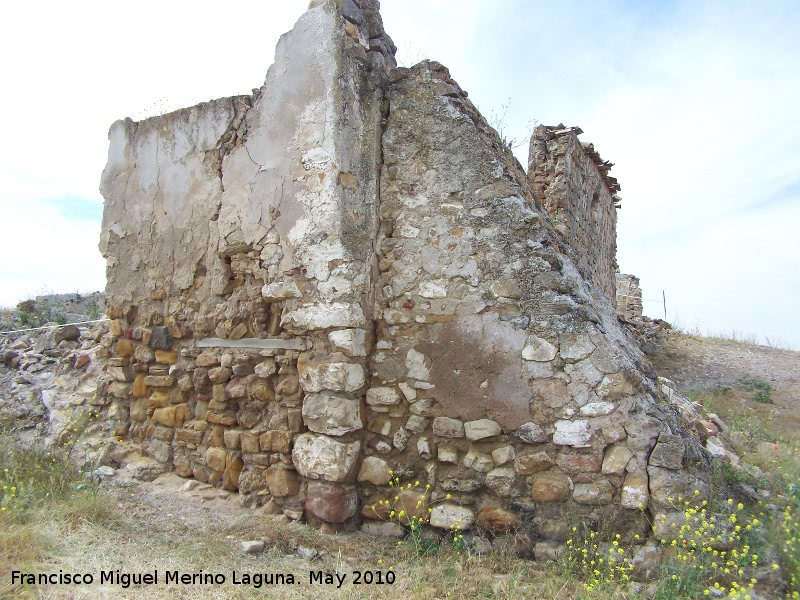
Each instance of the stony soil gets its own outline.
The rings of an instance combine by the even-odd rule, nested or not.
[[[800,438],[800,352],[717,338],[709,338],[672,332],[660,333],[659,343],[663,350],[653,357],[653,362],[659,375],[672,379],[678,386],[678,391],[684,395],[698,397],[709,391],[730,389],[730,393],[722,394],[712,409],[729,418],[740,418],[746,415],[758,419],[770,419],[773,428],[783,432],[791,439]],[[772,403],[754,402],[752,391],[748,392],[743,384],[745,380],[756,380],[768,383],[772,389],[770,393]]]

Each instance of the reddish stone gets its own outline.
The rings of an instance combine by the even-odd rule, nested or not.
[[[564,451],[556,458],[556,464],[565,471],[569,473],[596,473],[601,471],[603,456],[601,453],[581,453],[569,451]]]
[[[481,508],[478,515],[478,523],[493,534],[508,533],[512,531],[518,527],[520,523],[520,517],[516,514],[499,506],[492,505],[488,505]]]
[[[354,516],[358,507],[358,497],[355,485],[351,486],[319,482],[309,482],[305,506],[306,510],[324,521],[331,523],[342,523]]]

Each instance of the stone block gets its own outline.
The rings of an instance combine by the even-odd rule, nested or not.
[[[246,393],[254,399],[263,402],[272,402],[275,398],[275,393],[271,382],[263,379],[257,379],[246,384]]]
[[[405,515],[401,517],[398,516],[398,520],[403,524],[408,524],[409,519],[413,518],[417,520],[425,521],[428,517],[429,499],[428,495],[424,492],[416,488],[407,489],[399,493],[394,505],[394,509],[398,515],[402,511]]]
[[[340,328],[359,328],[365,326],[366,322],[362,308],[356,303],[333,302],[329,304],[302,306],[294,310],[284,311],[281,316],[281,327],[290,331],[301,331]]]
[[[535,453],[518,455],[515,460],[515,473],[523,475],[529,475],[548,470],[556,463],[545,451],[541,451]]]
[[[222,472],[225,470],[227,453],[224,448],[213,447],[207,449],[206,456],[206,465],[211,469],[218,472]]]
[[[487,473],[485,481],[485,485],[500,497],[506,497],[510,496],[512,491],[516,474],[513,468],[507,467],[497,467]]]
[[[160,408],[165,407],[170,404],[170,395],[168,391],[164,390],[154,390],[151,394],[147,401],[148,408]]]
[[[264,285],[261,290],[262,298],[267,302],[279,302],[291,298],[301,298],[302,294],[295,281],[291,280],[289,281],[276,282]]]
[[[123,399],[127,398],[131,387],[129,383],[125,382],[114,381],[109,384],[108,389],[109,394],[114,397],[118,398]]]
[[[260,437],[260,447],[262,452],[273,452],[286,453],[290,452],[292,436],[290,432],[274,430],[263,433]]]
[[[211,367],[219,365],[219,358],[213,354],[209,352],[204,352],[199,354],[195,360],[195,365],[198,367]]]
[[[133,352],[133,345],[131,341],[125,338],[122,338],[117,341],[116,348],[116,352],[117,356],[122,357],[128,357],[132,356]]]
[[[415,433],[423,433],[427,428],[430,423],[430,419],[425,418],[417,415],[410,415],[406,423],[405,429]]]
[[[152,363],[155,359],[155,351],[148,346],[143,344],[140,344],[135,347],[133,354],[137,362],[144,364]]]
[[[707,483],[690,472],[667,469],[650,466],[648,472],[650,499],[655,510],[672,509],[680,502],[689,501],[696,504],[709,499],[709,489]]]
[[[213,367],[208,369],[207,375],[210,381],[215,384],[222,384],[228,382],[232,374],[232,369],[225,367],[219,366],[217,367]]]
[[[497,281],[491,284],[489,289],[492,296],[496,299],[502,298],[519,299],[522,297],[518,286],[513,280],[507,279],[505,280]]]
[[[634,393],[632,384],[628,381],[622,372],[607,374],[598,385],[595,390],[598,396],[602,398],[606,398],[610,400],[619,400]]]
[[[420,437],[417,442],[417,451],[419,456],[425,460],[432,458],[433,453],[431,448],[430,441],[427,437]]]
[[[332,362],[328,363],[309,363],[299,366],[300,384],[305,392],[320,392],[325,390],[343,392],[355,392],[362,388],[365,382],[364,370],[361,364],[340,362]]]
[[[112,319],[109,323],[109,332],[112,336],[117,337],[121,337],[123,334],[123,325],[120,319]]]
[[[160,326],[156,326],[152,328],[149,342],[149,346],[153,348],[165,350],[171,350],[173,343],[173,337],[168,327]]]
[[[72,324],[61,326],[54,334],[54,342],[57,346],[61,341],[77,341],[80,337],[80,330],[76,325]]]
[[[400,524],[387,521],[382,521],[366,520],[362,525],[360,530],[363,534],[380,537],[389,537],[399,539],[405,538],[406,533],[405,529]]]
[[[603,456],[599,451],[592,450],[586,451],[577,451],[570,449],[565,449],[556,457],[556,464],[564,471],[570,474],[585,473],[598,473],[601,471]]]
[[[367,429],[372,432],[385,437],[391,436],[392,424],[391,420],[385,417],[376,417],[378,418],[373,418],[368,421]]]
[[[682,469],[685,450],[685,444],[680,436],[666,434],[662,434],[658,436],[658,441],[650,454],[648,462],[650,466],[662,467],[670,469],[678,470]]]
[[[417,398],[418,393],[414,387],[405,382],[400,382],[398,386],[406,399],[410,402],[414,402]]]
[[[457,464],[459,455],[458,450],[455,448],[446,444],[439,444],[437,450],[437,457],[440,462],[452,464]]]
[[[483,483],[479,479],[465,478],[447,478],[440,481],[440,485],[442,489],[450,492],[471,493],[483,487]]]
[[[368,332],[362,329],[345,329],[329,332],[328,337],[335,350],[342,351],[347,357],[365,357],[367,354],[367,341],[369,336]]]
[[[105,370],[109,376],[116,381],[129,382],[134,381],[135,378],[134,373],[130,367],[126,366],[113,366],[108,365]]]
[[[242,432],[239,438],[241,449],[244,453],[256,454],[261,451],[259,437],[259,435],[247,432]]]
[[[308,485],[305,504],[305,510],[328,523],[343,523],[355,515],[358,508],[358,496],[356,487],[347,485],[315,481],[311,481]]]
[[[262,540],[254,540],[252,541],[245,541],[241,542],[241,546],[242,550],[245,554],[259,554],[264,550],[265,546],[265,542]]]
[[[152,455],[155,460],[162,464],[170,463],[173,457],[171,444],[157,439],[151,439],[148,449],[148,453]]]
[[[613,500],[614,489],[611,483],[607,479],[603,479],[589,483],[578,483],[574,485],[573,498],[576,503],[592,505],[603,505],[610,504]]]
[[[611,414],[617,408],[612,402],[591,402],[580,407],[580,412],[583,416],[592,417],[602,416]]]
[[[633,453],[624,445],[620,444],[616,444],[608,448],[605,453],[602,465],[601,472],[606,475],[622,475],[631,458],[633,457]]]
[[[544,540],[536,543],[534,547],[534,556],[536,561],[554,561],[558,560],[566,553],[567,549],[566,544],[551,540]]]
[[[299,435],[295,440],[292,458],[295,467],[300,474],[307,478],[317,480],[321,479],[333,482],[342,482],[354,473],[360,450],[360,442],[356,441],[348,443],[339,441],[327,436],[316,434],[307,433]]]
[[[547,362],[553,360],[559,350],[555,346],[544,339],[531,335],[528,338],[525,346],[522,351],[522,358],[528,361],[543,362]]]
[[[537,502],[552,502],[565,500],[570,497],[571,491],[571,483],[569,478],[564,474],[552,472],[545,472],[532,476],[530,485],[532,498]]]
[[[280,467],[271,467],[263,472],[265,477],[267,487],[271,495],[278,498],[295,495],[299,492],[300,482],[296,472]]]
[[[226,448],[230,450],[239,450],[240,446],[240,438],[242,431],[233,429],[231,430],[226,430],[223,435]]]
[[[592,354],[596,347],[592,342],[588,334],[583,333],[581,334],[565,334],[561,336],[559,347],[559,351],[562,358],[567,361],[578,361],[586,358]]]
[[[477,519],[479,524],[493,534],[502,534],[509,533],[517,529],[520,524],[520,517],[516,513],[495,505],[485,505],[479,510]]]
[[[233,411],[221,410],[214,410],[208,409],[204,416],[205,420],[209,423],[225,426],[232,426],[237,425],[237,420],[236,415]]]
[[[409,349],[406,355],[405,363],[407,371],[407,377],[411,379],[415,379],[419,381],[427,381],[430,374],[429,362],[423,354],[413,349]]]
[[[155,424],[161,424],[168,427],[176,427],[176,420],[175,416],[176,408],[175,406],[166,406],[168,407],[159,408],[154,411],[152,418],[152,422]]]
[[[376,485],[387,485],[391,479],[390,471],[388,464],[383,460],[377,457],[366,457],[362,462],[360,470],[357,479],[358,482],[369,482]]]
[[[461,438],[465,437],[465,431],[464,424],[461,420],[444,417],[436,417],[433,422],[433,433],[438,436],[452,438]]]
[[[167,442],[171,442],[173,439],[175,430],[170,426],[156,426],[153,433],[153,437],[159,440]]]
[[[491,456],[477,451],[473,449],[470,449],[465,456],[462,462],[464,466],[479,472],[486,473],[493,469],[494,464]]]
[[[560,420],[555,422],[555,431],[553,437],[553,443],[560,445],[578,446],[586,444],[591,438],[588,426],[588,421],[584,420],[569,421],[567,420]]]
[[[649,496],[648,479],[646,475],[638,473],[629,473],[626,477],[623,484],[621,495],[621,504],[624,508],[633,509],[646,509],[649,502]]]
[[[147,399],[141,398],[131,402],[130,409],[130,415],[132,420],[140,422],[144,421],[147,417]]]
[[[155,359],[157,363],[169,365],[173,365],[177,363],[179,356],[179,352],[172,350],[163,350],[159,349],[155,351]]]
[[[174,377],[166,375],[148,375],[144,377],[144,385],[151,387],[172,387],[175,381]]]
[[[497,448],[492,451],[492,458],[495,465],[500,466],[512,461],[516,458],[515,450],[514,450],[513,446],[502,446],[504,447]]]
[[[478,419],[480,420],[469,421],[464,423],[464,429],[466,437],[471,441],[477,441],[496,436],[502,433],[502,429],[498,423],[489,419]]]
[[[444,503],[434,506],[430,516],[430,523],[433,527],[455,531],[461,531],[469,529],[475,523],[475,515],[472,509],[467,507],[450,503]]]
[[[228,382],[225,386],[225,397],[231,399],[236,399],[245,398],[247,395],[247,383],[245,379],[235,378]]]
[[[405,427],[400,427],[395,433],[392,439],[392,442],[395,448],[402,452],[404,452],[412,436],[412,433],[404,428]]]
[[[312,431],[329,435],[340,436],[346,433],[358,430],[363,427],[360,410],[361,404],[359,400],[331,394],[308,394],[303,401],[302,414],[305,425]]]
[[[548,440],[548,436],[544,429],[536,423],[528,422],[520,426],[515,433],[518,438],[523,442],[532,444],[535,443],[543,443]]]
[[[368,405],[374,407],[379,406],[393,406],[398,404],[402,401],[400,395],[393,387],[376,387],[368,389],[366,396],[366,401]]]
[[[258,377],[263,378],[268,378],[276,373],[276,367],[275,362],[273,358],[267,358],[262,362],[258,364],[254,367],[254,372]]]

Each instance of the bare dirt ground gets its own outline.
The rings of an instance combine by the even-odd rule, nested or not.
[[[653,362],[658,374],[675,381],[681,394],[696,397],[715,390],[719,393],[712,409],[728,419],[747,417],[770,421],[770,427],[785,434],[792,439],[800,438],[800,352],[717,338],[709,338],[672,332],[666,332],[660,339],[664,352],[655,356]],[[747,389],[747,381],[769,383],[771,403],[755,401],[753,389]]]

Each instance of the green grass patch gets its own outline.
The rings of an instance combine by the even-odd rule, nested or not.
[[[772,387],[768,382],[757,378],[745,378],[741,380],[741,384],[745,390],[753,393],[753,400],[761,403],[772,404],[773,402],[771,397]]]

